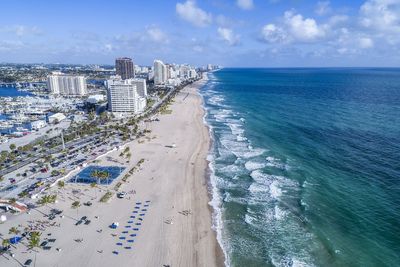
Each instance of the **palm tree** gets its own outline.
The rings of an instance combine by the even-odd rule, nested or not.
[[[104,180],[109,178],[110,174],[108,171],[95,170],[89,175],[93,178],[97,178],[99,181]]]
[[[97,188],[97,183],[95,182],[91,183],[90,185],[95,191],[95,198],[97,198],[97,191],[96,186]]]
[[[56,202],[57,196],[56,194],[52,195],[46,195],[41,198],[38,202],[38,204],[45,205],[47,206],[47,204],[54,203]]]
[[[41,233],[37,231],[35,231],[30,233],[29,243],[28,245],[30,249],[32,249],[36,247],[37,247],[41,246],[39,245],[40,243],[40,239]]]
[[[65,186],[65,182],[61,180],[60,181],[59,180],[57,184],[60,189],[64,188]]]
[[[9,230],[9,234],[15,234],[16,235],[20,233],[20,231],[15,227],[11,227]]]
[[[78,210],[79,208],[81,205],[79,201],[74,201],[71,206],[71,208],[76,209],[77,211],[77,217],[78,215]]]
[[[129,151],[126,155],[126,157],[128,160],[129,162],[131,158],[131,156],[132,156],[130,152]]]
[[[59,181],[58,181],[57,185],[60,190],[65,188],[65,182],[61,180]],[[63,198],[64,196],[64,189],[63,191]]]
[[[9,248],[11,244],[9,239],[3,239],[2,241],[2,245],[3,249],[8,249]]]

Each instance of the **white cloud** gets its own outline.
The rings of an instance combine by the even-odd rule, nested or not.
[[[199,27],[203,27],[209,25],[212,21],[212,15],[203,10],[197,6],[195,1],[193,0],[187,0],[186,2],[182,3],[177,3],[176,6],[176,11],[180,18],[194,25]]]
[[[203,47],[199,45],[196,45],[193,47],[193,51],[200,53],[203,52],[204,48]]]
[[[261,31],[261,38],[265,41],[272,43],[283,43],[287,41],[288,41],[288,37],[286,33],[281,27],[277,26],[274,24],[268,24],[264,26]]]
[[[329,25],[332,26],[330,27],[335,26],[339,24],[342,24],[348,21],[349,19],[349,17],[345,15],[335,15],[329,18]]]
[[[168,37],[162,30],[156,27],[149,27],[151,28],[147,28],[147,34],[151,40],[157,43],[167,43],[169,42]]]
[[[0,31],[5,32],[12,33],[20,37],[28,35],[38,35],[42,34],[42,31],[36,26],[15,25],[14,25],[10,26],[6,26],[0,27]]]
[[[330,26],[328,24],[318,25],[314,19],[310,18],[305,18],[300,14],[296,14],[292,11],[286,11],[283,18],[282,23],[278,25],[270,23],[262,27],[261,32],[261,40],[271,43],[282,43],[305,42],[315,42],[321,39],[326,36],[328,31],[330,30]]]
[[[227,17],[223,15],[218,15],[216,18],[216,22],[219,26],[223,27],[227,27],[231,26],[234,22],[230,19]]]
[[[367,28],[374,29],[383,32],[400,33],[400,0],[368,0],[361,6],[360,11],[360,19],[361,25]]]
[[[218,29],[218,34],[220,35],[221,39],[228,43],[231,47],[232,46],[239,44],[240,38],[240,36],[234,33],[232,29],[220,27]]]
[[[305,18],[300,14],[295,14],[291,11],[286,11],[284,17],[285,23],[291,35],[297,40],[307,42],[313,41],[317,39],[325,36],[325,32],[322,26],[319,26],[315,20],[311,18]]]
[[[374,46],[374,43],[372,39],[367,37],[363,37],[359,39],[359,44],[360,48],[366,49],[371,48]]]
[[[239,8],[243,9],[244,10],[250,10],[254,8],[254,5],[253,0],[237,0],[237,2],[236,2]]]
[[[0,51],[13,51],[18,50],[24,48],[25,48],[25,44],[23,42],[19,41],[13,41],[5,40],[1,40],[0,43]]]
[[[328,14],[330,12],[331,12],[330,2],[328,1],[321,1],[319,2],[318,2],[315,10],[316,14],[320,15],[321,16]]]
[[[114,48],[112,44],[105,44],[104,46],[104,50],[108,52],[111,52]]]

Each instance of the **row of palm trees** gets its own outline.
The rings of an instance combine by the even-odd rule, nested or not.
[[[41,233],[38,231],[32,231],[28,233],[28,248],[31,249],[35,248],[40,246],[40,241]],[[11,243],[10,239],[7,238],[2,240],[2,245],[3,249],[7,250],[10,248],[11,244]],[[16,227],[11,227],[9,230],[9,234],[11,234],[18,235],[21,231]]]

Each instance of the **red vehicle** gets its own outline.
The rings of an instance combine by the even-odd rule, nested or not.
[[[42,173],[46,173],[48,170],[46,168],[42,168],[41,171]]]

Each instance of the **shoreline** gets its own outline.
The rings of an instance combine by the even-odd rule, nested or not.
[[[227,263],[226,253],[225,253],[222,242],[218,237],[219,234],[218,231],[219,224],[217,222],[218,218],[218,211],[212,203],[214,199],[214,193],[215,187],[212,182],[212,177],[213,170],[210,164],[212,164],[208,157],[211,155],[214,140],[211,135],[211,127],[207,123],[206,119],[207,113],[205,106],[205,101],[203,96],[199,91],[208,83],[208,73],[205,73],[200,81],[204,82],[197,87],[196,91],[201,100],[200,105],[202,110],[202,114],[201,119],[207,134],[206,135],[208,139],[208,149],[204,159],[206,163],[206,167],[204,172],[204,176],[206,180],[207,193],[208,197],[208,201],[207,203],[211,221],[211,228],[213,231],[214,238],[215,240],[216,266],[228,266]]]
[[[208,76],[208,72],[203,75],[204,84],[198,87],[197,92],[201,100],[201,107],[203,111],[203,114],[202,118],[203,124],[207,131],[209,140],[209,146],[207,154],[205,159],[206,163],[205,178],[207,181],[207,188],[209,201],[208,202],[208,207],[210,211],[212,223],[212,229],[214,233],[214,237],[216,241],[216,253],[218,256],[218,261],[217,259],[218,266],[229,266],[226,252],[223,246],[222,233],[222,225],[221,212],[220,208],[216,205],[220,205],[216,186],[213,182],[212,177],[214,171],[210,157],[213,157],[212,152],[214,139],[212,135],[212,127],[208,124],[206,120],[207,114],[207,110],[205,106],[204,96],[199,92],[207,83],[209,79]],[[215,204],[212,202],[219,202]]]

